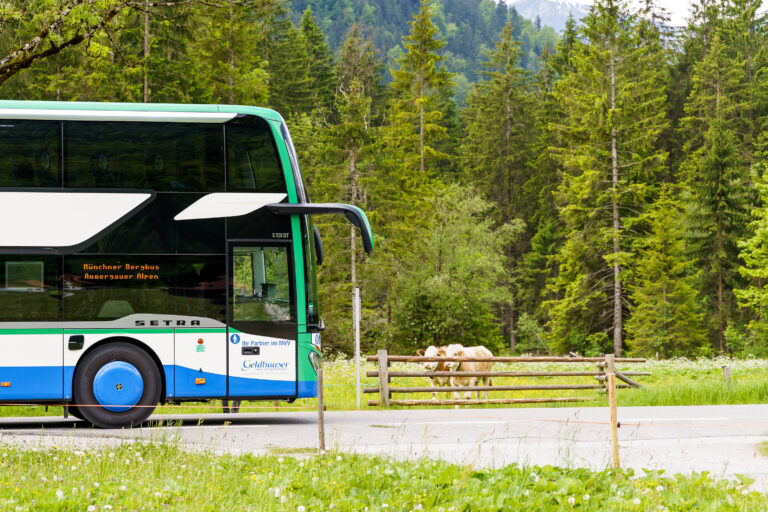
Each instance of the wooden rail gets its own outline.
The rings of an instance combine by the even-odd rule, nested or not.
[[[379,383],[377,387],[366,387],[361,391],[368,394],[378,393],[381,400],[369,400],[367,404],[374,406],[453,405],[492,404],[513,404],[559,402],[574,402],[590,400],[590,397],[552,397],[479,399],[479,393],[511,391],[607,390],[607,374],[612,373],[625,384],[613,385],[617,388],[639,387],[642,385],[628,377],[649,376],[650,372],[615,372],[615,363],[640,363],[646,360],[641,358],[575,357],[502,357],[480,358],[436,357],[389,355],[386,350],[381,350],[374,356],[366,356],[366,361],[377,361],[379,370],[366,372],[366,377],[378,377]],[[391,363],[406,362],[424,363],[429,362],[489,362],[498,363],[592,363],[597,365],[598,371],[487,371],[483,372],[443,371],[389,371]],[[486,377],[490,378],[509,377],[517,378],[594,377],[599,384],[558,384],[510,385],[494,386],[490,385],[454,386],[431,387],[421,386],[391,386],[391,379],[400,377],[443,378]],[[433,400],[392,400],[392,394],[408,394],[411,393],[433,393]],[[437,400],[436,393],[459,393],[464,392],[476,392],[478,399],[463,399],[456,397],[452,400]]]

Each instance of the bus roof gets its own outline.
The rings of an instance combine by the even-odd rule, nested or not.
[[[254,115],[271,121],[283,122],[282,116],[274,110],[260,107],[236,105],[194,104],[140,103],[48,101],[32,101],[0,100],[0,118],[53,119],[123,121],[161,121],[223,123],[239,114]]]

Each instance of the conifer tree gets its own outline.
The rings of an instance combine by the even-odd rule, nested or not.
[[[554,339],[562,350],[571,345],[582,350],[600,351],[612,337],[612,349],[617,356],[622,353],[626,295],[624,283],[628,265],[631,236],[627,229],[652,192],[653,179],[665,161],[666,153],[658,148],[658,137],[667,124],[665,113],[666,68],[658,64],[662,60],[657,46],[648,44],[649,32],[640,32],[641,24],[623,0],[597,0],[584,22],[583,33],[584,41],[575,46],[572,60],[574,68],[556,87],[555,96],[570,117],[553,126],[561,142],[551,149],[564,167],[563,178],[557,195],[565,228],[565,242],[559,254],[559,273],[552,283],[552,288],[561,298],[548,302]]]
[[[443,114],[434,108],[440,90],[451,87],[451,74],[444,70],[441,65],[443,58],[438,52],[444,45],[444,41],[437,37],[437,28],[433,22],[433,9],[429,0],[420,0],[420,7],[410,23],[412,31],[403,38],[404,52],[398,60],[399,68],[392,71],[394,79],[392,86],[399,94],[395,102],[392,122],[401,126],[407,143],[412,141],[418,160],[418,169],[423,174],[426,168],[426,158],[441,157],[430,144],[445,133],[445,128],[439,124]]]
[[[532,177],[529,162],[533,156],[531,150],[536,135],[529,125],[534,113],[532,77],[519,66],[519,43],[514,39],[512,25],[507,23],[494,50],[488,52],[483,75],[485,79],[474,86],[468,97],[468,106],[464,113],[466,135],[460,148],[465,175],[496,207],[495,219],[501,224],[510,222],[514,219],[527,219],[532,217],[536,202],[536,196],[526,197],[526,182]],[[520,237],[516,244],[505,249],[511,276],[515,273],[516,264],[527,246],[528,237]],[[510,345],[514,348],[515,319],[517,314],[513,303],[507,312],[506,324],[511,336]],[[510,289],[513,285],[511,278],[506,284]]]
[[[302,16],[300,25],[306,46],[309,66],[308,72],[313,103],[315,109],[325,115],[330,115],[333,108],[334,97],[337,84],[337,78],[335,74],[333,57],[324,35],[316,23],[310,7],[309,6]]]
[[[696,287],[696,262],[687,256],[683,236],[683,212],[669,190],[665,190],[650,210],[641,219],[648,225],[648,235],[635,241],[636,262],[634,283],[631,288],[632,314],[627,323],[627,345],[632,353],[644,356],[673,357],[705,354],[708,346],[704,314]]]
[[[693,252],[705,266],[703,281],[715,313],[716,323],[713,327],[720,351],[725,351],[725,332],[729,315],[733,307],[733,290],[736,278],[737,242],[745,233],[747,221],[748,169],[738,131],[742,120],[740,113],[744,111],[734,100],[742,83],[742,71],[736,62],[730,59],[719,34],[715,34],[704,58],[694,68],[692,79],[693,88],[685,107],[686,117],[681,120],[681,127],[687,139],[685,147],[688,155],[683,164],[687,186],[691,194],[688,208],[689,244]]]

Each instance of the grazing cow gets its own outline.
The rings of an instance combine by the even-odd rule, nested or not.
[[[425,349],[420,349],[417,351],[417,355],[427,357],[446,357],[446,347],[442,346],[438,347],[434,346],[430,346]],[[448,363],[444,362],[433,362],[424,362],[423,365],[427,371],[449,371]],[[431,387],[446,387],[450,385],[450,377],[443,377],[438,376],[434,377],[430,377],[430,381]],[[432,391],[432,400],[437,400],[437,391]]]
[[[450,383],[451,387],[467,387],[487,385],[492,386],[492,381],[490,377],[474,377],[460,376],[461,372],[487,372],[491,371],[493,365],[493,361],[464,362],[466,361],[453,361],[448,363],[451,370],[457,373],[457,377],[450,377]],[[451,357],[476,358],[492,358],[493,354],[484,346],[466,347],[459,345],[449,345],[446,349],[446,356]],[[470,399],[472,394],[469,390],[465,394],[465,399]],[[460,393],[454,391],[454,398],[460,398]],[[484,390],[483,394],[484,398],[488,398],[488,392]],[[475,392],[476,399],[480,397],[479,392]]]

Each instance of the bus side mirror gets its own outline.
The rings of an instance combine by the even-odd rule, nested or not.
[[[359,208],[353,205],[336,203],[299,203],[297,204],[285,203],[266,204],[266,208],[275,215],[286,215],[297,214],[301,215],[336,214],[342,214],[355,226],[360,228],[364,251],[370,256],[373,251],[373,244],[371,228],[365,213]]]

